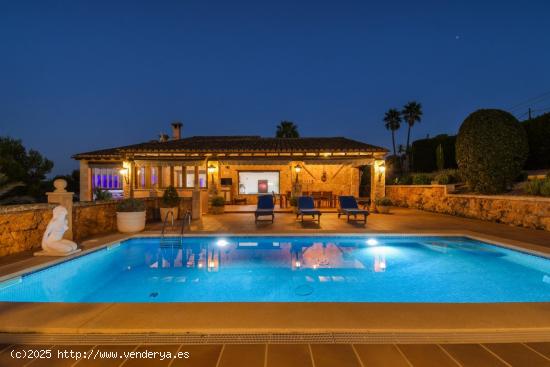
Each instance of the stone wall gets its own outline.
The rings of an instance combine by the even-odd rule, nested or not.
[[[540,229],[550,231],[550,199],[538,197],[520,196],[499,196],[451,194],[447,191],[447,187],[443,185],[394,185],[386,187],[386,196],[392,200],[396,206],[415,208],[428,211],[484,220],[529,228]]]
[[[56,204],[27,204],[0,207],[0,256],[9,255],[25,251],[40,249],[43,234],[52,216],[52,211]],[[94,236],[116,232],[116,212],[117,200],[101,202],[78,202],[73,204],[73,240],[77,243]],[[143,199],[147,205],[147,221],[159,220],[159,198]],[[191,198],[183,198],[180,205],[180,214],[191,209]]]
[[[94,236],[115,232],[117,231],[116,218],[116,212],[117,200],[100,202],[78,202],[74,204],[73,211],[73,230],[74,240],[78,242]],[[141,199],[146,203],[147,217],[147,222],[160,220],[159,208],[160,198],[147,198]],[[180,215],[186,211],[191,209],[191,198],[183,198],[180,202]]]
[[[302,169],[298,176],[302,191],[312,192],[313,191],[320,191],[331,192],[335,195],[358,195],[359,183],[359,170],[349,165],[331,164],[324,165],[316,164],[308,164],[300,163]],[[248,204],[255,204],[257,199],[257,195],[240,195],[238,192],[238,179],[239,171],[279,171],[279,187],[280,193],[284,194],[292,190],[292,185],[296,178],[296,174],[294,168],[298,162],[293,162],[286,165],[246,165],[242,164],[224,165],[220,165],[217,179],[219,188],[219,178],[232,178],[233,185],[232,190],[232,197],[246,197]],[[323,173],[326,177],[326,181],[322,181]]]
[[[8,255],[24,251],[40,249],[42,236],[48,223],[52,216],[52,209],[56,206],[49,204],[28,204],[24,205],[16,205],[0,207],[0,256]]]

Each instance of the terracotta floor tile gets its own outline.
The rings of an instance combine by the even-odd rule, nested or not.
[[[311,358],[308,345],[304,344],[284,345],[275,344],[271,345],[268,345],[267,356],[267,367],[308,367],[312,366]]]
[[[261,344],[249,345],[231,345],[229,344],[223,349],[219,365],[219,367],[263,367],[265,360],[266,345]]]
[[[550,367],[550,360],[546,359],[523,345],[518,343],[501,343],[499,344],[484,344],[491,350],[508,363],[514,366],[541,367]]]
[[[489,352],[478,344],[445,344],[441,345],[446,351],[464,367],[475,367],[479,366],[490,367],[502,367],[506,366],[503,362]]]
[[[172,358],[166,358],[169,351],[173,356],[178,350],[180,345],[142,345],[135,351],[141,355],[145,356],[145,353],[154,357],[150,358],[128,358],[123,366],[128,367],[153,366],[166,366],[170,363]],[[153,353],[159,353],[154,355]]]
[[[184,345],[180,348],[180,352],[187,352],[190,354],[190,358],[175,359],[171,366],[172,367],[215,367],[219,357],[222,347],[221,345]]]
[[[328,344],[324,345],[320,344],[312,344],[311,346],[315,367],[355,367],[360,367],[360,365],[350,344]]]
[[[385,367],[389,366],[396,367],[411,367],[399,351],[395,345],[389,344],[382,344],[378,345],[372,344],[356,344],[354,346],[364,366],[373,367]]]
[[[541,342],[539,343],[526,343],[528,346],[534,349],[538,352],[544,355],[548,358],[550,358],[550,342]]]
[[[439,346],[432,344],[411,344],[407,345],[397,345],[414,367],[458,367],[457,363],[452,360]]]

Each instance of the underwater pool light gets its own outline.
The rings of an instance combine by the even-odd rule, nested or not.
[[[221,240],[218,240],[216,244],[220,247],[224,247],[228,245],[229,243],[228,241],[224,239],[219,239]]]
[[[378,244],[378,241],[377,240],[373,238],[369,238],[366,242],[368,246],[374,246]]]

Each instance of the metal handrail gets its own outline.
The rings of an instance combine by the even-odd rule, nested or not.
[[[192,216],[191,218],[191,213],[188,209],[183,215],[182,217],[180,231],[180,237],[179,239],[180,245],[183,241],[183,237],[185,228],[186,221],[190,229],[191,222]],[[161,231],[161,243],[163,243],[165,238],[165,232],[167,225],[168,219],[171,215],[172,222],[172,226],[174,225],[174,221],[176,221],[173,211],[168,211],[164,219],[163,224]]]

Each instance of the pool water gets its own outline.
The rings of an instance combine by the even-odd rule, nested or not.
[[[145,238],[133,239],[27,275],[0,283],[0,301],[23,302],[230,302],[425,302],[448,303],[509,302],[550,302],[550,259],[512,250],[463,237],[429,237],[401,236],[265,237],[190,237],[163,242],[158,238]]]

